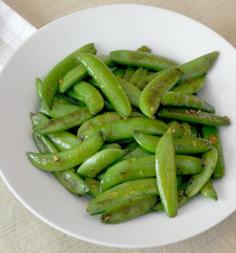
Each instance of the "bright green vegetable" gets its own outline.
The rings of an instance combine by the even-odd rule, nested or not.
[[[43,81],[42,93],[42,97],[44,104],[50,108],[51,108],[52,103],[55,95],[57,91],[59,83],[61,79],[65,74],[76,66],[78,65],[78,63],[77,56],[81,53],[92,53],[97,52],[93,43],[84,46],[80,48],[73,52],[57,64],[47,75]]]
[[[138,81],[142,80],[142,78],[146,77],[148,73],[148,70],[141,67],[137,69],[132,76],[129,81],[132,84],[137,87],[138,87]]]
[[[228,125],[231,123],[230,122],[229,118],[225,116],[223,117],[200,111],[201,110],[186,109],[168,108],[164,108],[159,111],[158,115],[163,118],[167,118],[172,119],[196,123],[206,125],[216,126],[223,125]]]
[[[176,155],[175,159],[176,163],[177,170],[177,174],[181,175],[182,173],[183,175],[194,174],[199,172],[202,170],[201,159],[200,159],[196,157],[184,155]]]
[[[75,146],[70,149],[60,152],[56,154],[41,154],[30,152],[26,153],[30,161],[34,167],[44,170],[49,171],[64,171],[79,165],[85,161],[88,158],[99,150],[103,144],[103,139],[99,133],[98,133],[84,141],[82,143]]]
[[[203,187],[201,190],[201,192],[204,197],[212,199],[216,201],[218,199],[217,194],[214,188],[211,180],[209,180]]]
[[[120,203],[125,200],[132,199],[136,197],[140,196],[144,194],[157,195],[159,194],[156,183],[156,179],[152,178],[147,178],[149,179],[142,179],[125,182],[112,188],[107,191],[102,193],[96,198],[91,201],[88,206],[87,210],[90,215],[93,215],[101,213],[112,207],[117,204]]]
[[[91,114],[96,114],[102,110],[104,106],[104,102],[103,98],[101,94],[95,87],[88,83],[83,81],[80,82],[73,86],[73,90],[72,96],[77,99],[80,100],[85,103],[88,109]]]
[[[131,106],[127,97],[124,91],[115,77],[108,67],[98,58],[90,54],[79,54],[78,57],[79,61],[86,67],[89,73],[93,78],[98,85],[99,87],[108,99],[112,104],[116,111],[124,118],[126,118],[130,115],[132,111]]]
[[[175,137],[181,137],[185,134],[185,130],[182,124],[176,121],[171,121],[168,125],[170,130],[172,131],[172,135]]]
[[[203,161],[204,166],[203,170],[199,173],[195,175],[192,176],[188,183],[188,185],[185,191],[186,194],[189,198],[192,197],[198,193],[209,180],[214,171],[217,162],[218,156],[217,151],[215,148],[211,148],[213,149],[209,151],[204,154],[202,158],[202,163]]]
[[[159,75],[160,72],[154,73],[156,72],[148,72],[147,75],[141,78],[139,78],[141,79],[137,81],[137,84],[136,84],[139,89],[142,90],[158,75]]]
[[[110,165],[122,156],[123,156],[125,152],[121,149],[114,149],[108,148],[110,149],[105,149],[98,152],[92,156],[90,157],[78,168],[77,173],[82,176],[92,178],[96,177],[99,173]]]
[[[39,98],[42,99],[42,87],[43,83],[42,82],[39,78],[35,78],[36,87],[36,91]]]
[[[132,158],[138,158],[146,156],[149,156],[150,154],[140,147],[137,147],[128,153],[123,157],[122,156],[122,160]]]
[[[172,69],[164,71],[160,74],[155,77],[144,89],[141,94],[139,105],[141,110],[144,114],[150,118],[152,118],[158,109],[161,101],[162,96],[176,84],[182,75],[182,72],[177,68],[172,68]]]
[[[178,197],[176,177],[176,171],[175,152],[174,143],[171,131],[169,129],[160,139],[158,143],[156,148],[155,159],[155,163],[157,183],[160,195],[161,201],[165,210],[169,217],[173,217],[176,216],[178,207]]]
[[[157,201],[156,197],[151,195],[145,195],[137,197],[136,197],[132,199],[124,201],[116,205],[105,211],[105,212],[102,216],[101,220],[103,223],[114,224],[123,222],[137,217],[145,214],[151,211],[152,207],[154,206]]]
[[[133,74],[134,74],[135,70],[134,68],[128,67],[127,67],[124,74],[123,79],[127,81],[129,81]]]
[[[173,61],[163,57],[146,52],[135,51],[127,50],[115,50],[117,51],[112,51],[110,54],[110,59],[115,62],[119,64],[124,65],[138,67],[142,67],[153,70],[158,71],[166,69],[172,67],[176,65],[176,62]]]
[[[165,94],[164,94],[161,100],[162,105],[167,106],[179,107],[196,109],[198,110],[202,110],[207,112],[214,113],[215,112],[214,107],[211,106],[211,105],[197,97],[197,96],[186,94],[184,94],[180,92],[174,92],[172,91]]]
[[[89,186],[89,190],[88,194],[93,197],[95,198],[96,197],[101,193],[100,190],[100,184],[98,180],[90,178],[86,178],[85,181],[88,186]]]
[[[121,146],[117,143],[107,143],[109,144],[104,144],[102,148],[103,149],[121,149]]]
[[[220,178],[224,176],[225,165],[224,162],[223,148],[222,147],[218,130],[216,127],[206,126],[205,125],[202,129],[202,133],[203,137],[204,138],[208,139],[213,146],[217,149],[218,154],[218,158],[217,162],[213,175],[214,178]]]

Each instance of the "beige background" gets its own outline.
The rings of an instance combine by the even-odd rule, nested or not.
[[[18,202],[0,179],[0,253],[57,253],[61,252],[73,253],[77,252],[82,253],[88,253],[92,252],[101,253],[113,253],[117,252],[126,253],[194,253],[221,253],[236,252],[236,213],[219,225],[212,229],[200,235],[186,241],[168,246],[157,248],[136,250],[134,249],[118,249],[99,246],[87,243],[73,238],[63,234],[50,227],[35,217]],[[182,13],[195,19],[209,26],[224,37],[236,47],[236,0],[150,0],[130,1],[96,0],[3,0],[38,28],[59,17],[78,10],[102,4],[117,3],[135,3],[148,4],[173,10]]]

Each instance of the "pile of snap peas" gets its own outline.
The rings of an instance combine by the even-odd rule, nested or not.
[[[209,70],[217,59],[219,52],[212,52],[183,64],[152,53],[150,48],[143,46],[134,51],[128,50],[120,50],[112,51],[108,56],[96,56],[96,46],[92,43],[83,46],[70,54],[49,71],[42,81],[36,77],[36,89],[40,103],[38,111],[30,115],[33,127],[33,139],[40,153],[28,152],[27,156],[34,167],[51,173],[62,186],[72,193],[79,196],[89,194],[91,198],[86,211],[91,215],[101,214],[101,221],[105,223],[119,223],[147,213],[165,211],[170,218],[176,216],[178,208],[187,203],[198,194],[217,201],[217,194],[212,183],[213,179],[220,178],[224,175],[224,163],[223,152],[217,127],[230,124],[229,118],[216,115],[214,107],[197,96],[198,91],[203,87]]]

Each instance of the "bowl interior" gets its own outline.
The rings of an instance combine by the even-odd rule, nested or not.
[[[0,76],[0,83],[1,87],[0,100],[1,129],[0,136],[0,162],[2,175],[6,183],[21,202],[35,214],[49,224],[64,232],[81,239],[100,244],[119,247],[142,247],[157,246],[174,242],[191,237],[215,225],[234,211],[236,207],[235,186],[236,171],[234,167],[236,163],[235,150],[235,105],[236,56],[235,49],[221,37],[208,28],[184,16],[165,10],[152,7],[137,5],[109,5],[78,12],[55,21],[37,32],[21,46],[10,60]],[[215,106],[217,113],[222,115],[227,114],[232,120],[231,126],[221,129],[226,165],[226,176],[214,184],[219,196],[219,200],[215,202],[200,197],[196,198],[188,205],[181,208],[177,217],[171,220],[163,213],[155,213],[118,225],[105,225],[99,222],[99,217],[90,217],[86,212],[87,199],[74,196],[63,189],[49,173],[45,173],[32,167],[26,158],[25,152],[36,149],[33,144],[31,136],[31,123],[29,117],[29,113],[36,110],[37,106],[34,78],[39,77],[43,78],[50,68],[67,54],[84,44],[94,41],[100,54],[106,54],[115,49],[135,49],[144,44],[152,48],[153,52],[173,59],[179,62],[184,62],[211,51],[217,50],[221,53],[218,61],[208,75],[206,85],[200,95]]]

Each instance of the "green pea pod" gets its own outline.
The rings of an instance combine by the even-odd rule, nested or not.
[[[102,124],[112,122],[114,121],[122,119],[121,118],[121,117],[118,113],[114,112],[108,112],[101,114],[94,117],[88,120],[81,125],[78,131],[78,137],[83,132],[100,125],[104,125]]]
[[[175,160],[176,160],[177,174],[180,175],[187,175],[199,173],[202,170],[202,166],[201,159],[200,159],[196,157],[184,155],[176,155]]]
[[[83,106],[75,105],[77,104],[72,104],[68,99],[68,98],[63,95],[57,94],[54,98],[54,100],[51,109],[48,109],[48,108],[42,101],[39,111],[53,118],[56,118],[64,116],[70,113],[77,112],[81,110]]]
[[[224,172],[225,168],[224,159],[223,149],[221,143],[219,133],[217,128],[215,127],[205,126],[202,128],[202,132],[203,138],[209,139],[209,140],[213,146],[217,149],[218,154],[218,158],[217,162],[213,175],[214,178],[220,178],[224,176]]]
[[[100,184],[98,180],[90,178],[86,178],[85,181],[85,183],[89,186],[89,190],[88,194],[92,197],[96,198],[101,192],[100,191]]]
[[[181,137],[185,134],[185,130],[182,124],[176,121],[171,121],[168,125],[170,130],[172,131],[172,135],[175,137]]]
[[[48,122],[49,118],[43,114],[39,112],[35,113],[30,113],[30,118],[33,126],[47,122]]]
[[[73,86],[73,97],[84,102],[86,105],[91,114],[96,114],[102,110],[104,106],[104,102],[103,98],[101,94],[95,87],[88,83],[83,81],[80,82]]]
[[[158,72],[159,73],[151,72],[147,72],[149,73],[145,76],[141,78],[139,78],[141,79],[137,81],[137,84],[136,84],[139,89],[142,90],[160,73]]]
[[[105,149],[98,152],[92,156],[87,159],[83,164],[81,164],[77,171],[78,174],[85,177],[93,178],[95,177],[102,171],[118,159],[122,156],[123,156],[125,152],[121,149]]]
[[[138,158],[146,156],[149,156],[150,154],[140,147],[137,147],[128,153],[123,157],[122,158],[121,160],[133,158]]]
[[[138,81],[142,80],[142,78],[146,77],[148,73],[148,70],[141,67],[137,69],[132,76],[129,81],[132,84],[137,87],[138,87]]]
[[[51,108],[52,103],[55,95],[57,91],[58,87],[60,81],[66,73],[78,65],[78,63],[77,56],[81,53],[91,53],[96,52],[96,50],[93,43],[90,43],[80,48],[73,52],[61,61],[48,73],[43,82],[42,95],[43,102],[44,102],[47,107]]]
[[[218,199],[217,194],[215,190],[211,180],[209,180],[203,187],[201,190],[202,195],[205,197],[216,201]]]
[[[151,53],[151,49],[145,45],[141,46],[141,47],[137,49],[137,51],[144,52]]]
[[[41,154],[30,152],[26,153],[30,161],[34,167],[44,170],[49,171],[64,171],[79,165],[85,161],[88,158],[99,150],[103,144],[103,139],[99,133],[98,133],[79,144],[75,146],[70,149],[60,152],[56,154]]]
[[[187,94],[184,94],[180,92],[176,92],[170,91],[163,95],[162,99],[161,100],[162,105],[166,106],[181,107],[185,108],[189,108],[206,111],[207,112],[214,113],[215,111],[214,107],[202,100],[196,96]]]
[[[146,118],[146,116],[139,112],[133,111],[131,115],[130,114],[130,118]]]
[[[152,207],[154,206],[157,201],[157,197],[150,195],[143,195],[145,196],[141,196],[128,200],[124,201],[116,205],[105,211],[106,212],[102,215],[101,220],[103,223],[114,224],[120,223],[137,217],[145,214],[151,211]]]
[[[63,93],[65,92],[75,84],[80,81],[81,81],[85,78],[88,77],[88,72],[86,68],[82,65],[78,65],[65,74],[63,78],[61,80],[59,86],[59,92]]]
[[[119,64],[124,65],[138,67],[142,67],[153,70],[158,71],[166,69],[172,67],[176,65],[176,62],[173,61],[168,59],[161,56],[155,55],[148,52],[144,52],[127,50],[115,50],[117,51],[112,51],[110,54],[110,59],[115,62]]]
[[[121,146],[117,143],[110,143],[108,144],[104,144],[102,148],[103,149],[121,149]]]
[[[144,114],[150,118],[152,118],[158,109],[161,101],[162,96],[176,84],[182,75],[182,72],[177,68],[172,68],[172,69],[164,71],[160,74],[155,77],[144,89],[141,94],[140,101],[139,105],[141,110]]]
[[[205,83],[206,75],[204,75],[193,79],[181,80],[178,85],[173,88],[172,91],[176,92],[180,92],[184,94],[194,94],[198,92],[198,91],[202,89]]]
[[[184,64],[178,66],[184,73],[184,74],[181,79],[184,80],[185,80],[201,76],[207,73],[209,70],[213,65],[218,57],[219,53],[216,51],[209,53],[188,62]]]
[[[125,69],[121,68],[119,68],[114,71],[114,75],[118,78],[119,76],[119,78],[123,78],[125,73]]]
[[[131,181],[125,182],[112,188],[107,191],[102,193],[96,198],[92,200],[89,204],[87,208],[88,214],[93,215],[98,214],[103,212],[117,204],[123,201],[131,199],[140,196],[144,194],[157,195],[159,194],[156,183],[156,179],[152,178],[148,178],[146,179],[133,180]]]
[[[36,91],[39,98],[42,99],[42,88],[43,84],[41,80],[42,79],[36,78],[35,79],[36,87]]]
[[[77,195],[82,195],[88,192],[89,191],[89,187],[87,183],[83,181],[83,179],[72,169],[68,170],[59,172],[54,172],[52,173],[59,183],[70,192]],[[34,141],[40,152],[57,153],[58,151],[56,147],[44,136],[38,135],[33,134],[33,137]]]
[[[231,123],[230,122],[229,118],[225,116],[223,117],[200,111],[201,110],[186,109],[168,108],[164,108],[159,111],[158,115],[163,118],[166,118],[178,120],[195,123],[206,125],[216,126],[223,125],[228,125]]]
[[[123,118],[127,118],[131,113],[132,111],[130,103],[128,98],[124,91],[115,77],[109,68],[98,58],[90,54],[79,54],[78,57],[79,61],[86,67],[89,73],[93,78],[98,85],[99,87],[108,99],[112,104],[115,109]]]
[[[49,121],[33,127],[33,131],[36,133],[44,134],[48,134],[58,132],[69,129],[73,127],[81,125],[84,122],[92,117],[92,116],[87,109],[80,109],[82,110],[76,112],[70,113],[64,116],[49,120]]]
[[[130,101],[131,105],[135,106],[135,107],[139,108],[139,102],[141,94],[141,91],[136,87],[127,81],[123,79],[118,78],[118,80],[120,83],[120,84],[128,97]]]
[[[165,210],[169,217],[173,217],[177,215],[178,201],[178,194],[177,189],[176,172],[175,151],[173,138],[170,130],[168,130],[160,139],[158,143],[156,148],[155,161],[156,172],[157,184],[160,194],[161,201]]]
[[[123,79],[127,81],[129,81],[133,74],[134,74],[135,70],[134,68],[128,67],[127,67],[124,74]]]
[[[203,170],[199,173],[191,177],[188,183],[188,185],[185,191],[185,194],[190,198],[197,194],[197,193],[201,191],[202,187],[208,182],[214,171],[217,162],[218,156],[217,151],[215,148],[211,148],[213,149],[209,151],[204,154],[202,158],[202,161],[204,165]]]
[[[194,154],[203,153],[211,149],[213,147],[212,146],[208,140],[200,138],[186,137],[183,137],[179,138],[174,138],[175,148],[177,154]],[[150,135],[141,133],[136,133],[135,132],[134,137],[136,141],[142,148],[151,153],[155,153],[156,147],[160,139],[160,137]]]
[[[154,119],[140,118],[129,118],[131,119],[123,120],[119,120],[108,123],[102,124],[104,125],[97,126],[81,133],[80,137],[82,138],[86,138],[92,135],[97,132],[101,132],[104,137],[106,141],[113,142],[121,140],[132,139],[135,131],[152,134],[155,135],[160,135],[164,133],[167,129],[166,124],[160,121]]]

